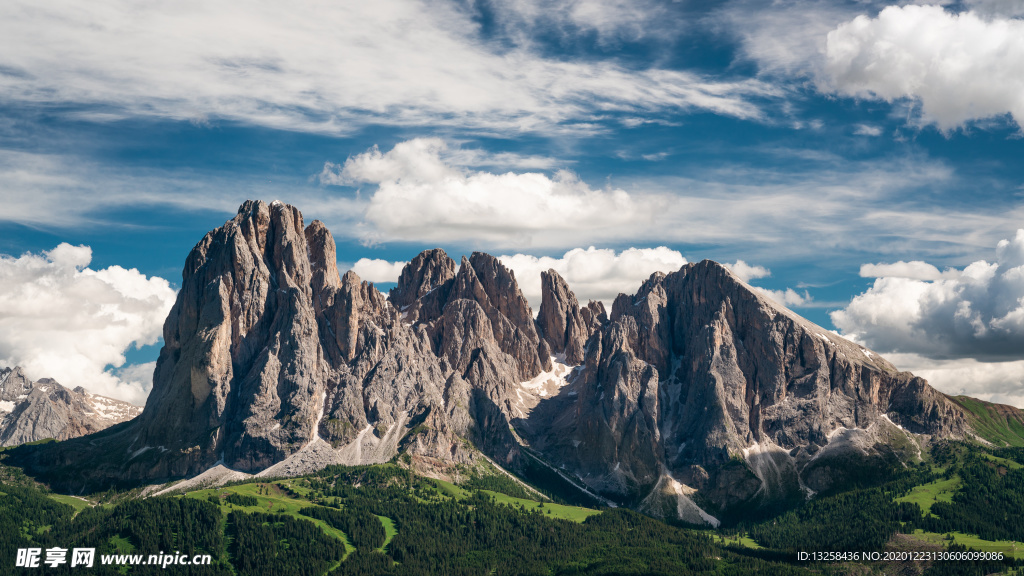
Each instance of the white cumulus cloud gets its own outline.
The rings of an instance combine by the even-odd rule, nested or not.
[[[753,287],[754,290],[783,305],[789,307],[798,307],[805,306],[811,303],[813,299],[806,289],[802,294],[790,288],[783,290],[773,290],[760,287]]]
[[[787,307],[799,307],[811,304],[813,298],[806,289],[802,294],[791,288],[787,288],[783,290],[774,290],[756,286],[751,286],[755,291]],[[749,264],[742,260],[738,260],[734,263],[723,264],[743,281],[748,283],[752,280],[771,276],[770,270],[766,267]]]
[[[630,248],[617,253],[613,249],[577,248],[569,251],[560,257],[536,256],[525,254],[506,255],[497,257],[504,265],[513,270],[520,287],[536,314],[541,303],[541,272],[553,269],[563,277],[582,305],[591,300],[602,301],[610,313],[611,303],[619,293],[634,294],[642,282],[655,272],[671,273],[682,267],[687,261],[679,252],[663,246],[654,248]]]
[[[755,265],[751,265],[742,260],[738,260],[734,263],[730,264],[723,264],[738,277],[745,282],[749,282],[754,279],[767,277],[771,275],[770,270],[762,266]]]
[[[917,354],[904,353],[886,354],[886,358],[900,369],[909,371],[925,379],[938,390],[951,395],[965,395],[991,402],[1006,404],[1024,408],[1024,360],[988,362],[984,362],[971,358],[937,360]]]
[[[406,263],[404,262],[391,262],[381,259],[377,259],[361,258],[350,268],[363,280],[375,283],[386,283],[397,282],[400,276],[402,270]]]
[[[827,35],[825,70],[835,89],[842,94],[892,101],[909,98],[920,102],[924,122],[933,122],[946,131],[969,121],[1010,114],[1019,126],[1024,120],[1024,20],[997,15],[1003,2],[980,2],[989,11],[988,16],[972,11],[955,13],[934,5],[887,6],[874,18],[862,15],[840,25]]]
[[[152,365],[126,366],[124,352],[132,345],[139,346],[155,344],[161,335],[163,322],[175,300],[175,292],[166,280],[156,277],[149,278],[135,270],[114,266],[98,270],[87,268],[93,256],[90,248],[62,243],[51,251],[15,257],[0,255],[0,365],[21,365],[31,379],[50,377],[69,387],[82,386],[93,392],[140,404],[144,403],[152,383]],[[117,372],[107,366],[124,367]]]
[[[545,246],[564,245],[569,238],[603,229],[614,235],[635,233],[651,222],[661,200],[649,196],[635,197],[620,189],[592,189],[571,172],[560,171],[551,176],[537,172],[509,172],[502,174],[464,169],[446,162],[443,154],[449,149],[443,140],[431,138],[419,138],[397,144],[390,151],[381,152],[376,147],[350,158],[341,166],[327,164],[320,176],[321,182],[333,184],[369,184],[377,186],[365,209],[365,221],[373,230],[365,235],[368,241],[408,240],[439,242],[471,239],[497,246]]]
[[[974,358],[984,360],[1016,360],[1024,358],[1024,232],[1019,229],[1014,239],[999,241],[995,251],[995,262],[976,261],[961,270],[949,270],[939,273],[937,268],[903,262],[888,266],[894,275],[877,278],[871,288],[854,298],[846,308],[832,313],[833,323],[844,332],[883,352],[915,353],[931,358]],[[868,271],[870,276],[886,270],[882,268]]]
[[[900,261],[893,263],[862,264],[859,273],[861,277],[870,278],[906,278],[918,280],[937,280],[945,278],[954,279],[960,276],[960,272],[952,268],[942,272],[935,266],[922,261]]]

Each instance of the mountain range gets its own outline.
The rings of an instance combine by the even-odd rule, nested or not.
[[[338,274],[334,239],[321,221],[306,224],[298,208],[249,200],[221,227],[208,233],[187,256],[177,300],[166,321],[151,393],[141,416],[84,437],[12,450],[9,461],[60,488],[73,492],[190,478],[213,482],[250,475],[294,477],[334,464],[400,462],[430,477],[453,478],[486,461],[531,482],[604,505],[632,507],[658,517],[715,525],[724,513],[810,498],[855,484],[862,476],[914,463],[936,438],[998,443],[1005,425],[993,433],[993,418],[1021,429],[1024,415],[1015,408],[945,395],[871,351],[806,320],[750,287],[724,266],[707,260],[648,278],[633,295],[619,294],[608,311],[601,302],[580,303],[564,280],[552,269],[542,274],[542,303],[535,317],[512,272],[494,257],[479,251],[457,263],[440,249],[424,251],[407,264],[387,296],[352,272]]]
[[[132,419],[141,413],[141,408],[122,401],[90,393],[80,386],[70,390],[52,379],[44,378],[34,382],[27,378],[20,367],[0,369],[0,446],[13,446],[46,439],[64,440],[100,431],[112,425]]]

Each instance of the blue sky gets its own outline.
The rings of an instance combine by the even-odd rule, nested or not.
[[[933,5],[863,1],[569,1],[460,2],[395,0],[373,3],[137,3],[120,0],[34,3],[15,0],[0,6],[0,280],[0,364],[22,364],[34,378],[45,376],[142,403],[159,347],[160,322],[178,283],[184,257],[205,232],[225,222],[246,198],[287,201],[328,224],[338,243],[339,262],[387,289],[399,262],[438,245],[455,257],[480,249],[502,256],[522,277],[552,265],[586,298],[609,299],[655,270],[709,258],[733,265],[753,284],[815,322],[855,339],[946,390],[1024,406],[1024,239],[1021,119],[1024,115],[1024,10],[1010,0],[981,0]]]

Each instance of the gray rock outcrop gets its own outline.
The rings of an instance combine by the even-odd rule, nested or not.
[[[801,497],[801,490],[829,490],[839,478],[820,471],[833,458],[854,456],[867,461],[896,445],[892,434],[917,447],[908,434],[962,438],[969,428],[962,412],[944,396],[910,373],[902,373],[877,355],[803,319],[751,289],[720,264],[705,260],[668,275],[654,274],[634,296],[621,295],[615,300],[610,322],[601,339],[588,346],[585,368],[566,394],[549,411],[553,425],[539,432],[533,442],[553,460],[565,463],[592,488],[621,502],[633,502],[663,483],[661,474],[688,489],[702,489],[705,499],[725,508],[755,499]]]
[[[591,301],[587,307],[581,309],[575,296],[561,276],[553,269],[541,273],[542,301],[537,320],[539,331],[553,352],[564,354],[565,362],[570,365],[580,365],[584,362],[586,344],[591,334],[600,329],[607,320],[603,304]]]
[[[430,322],[440,316],[447,301],[456,276],[456,264],[441,248],[423,251],[404,267],[397,284],[389,293],[389,300],[393,306],[403,313],[403,317],[408,323],[421,322]]]
[[[249,201],[241,206],[236,216],[198,242],[187,258],[178,297],[164,325],[164,345],[156,366],[153,390],[141,417],[129,425],[92,438],[87,444],[71,444],[29,454],[29,465],[46,469],[59,478],[72,477],[79,461],[92,458],[93,466],[81,482],[138,481],[193,476],[215,465],[252,473],[278,467],[296,474],[331,463],[357,464],[387,461],[401,449],[426,458],[444,457],[456,463],[473,457],[462,438],[471,434],[467,392],[435,353],[429,330],[404,321],[384,295],[352,273],[338,275],[335,244],[327,228],[316,220],[306,227],[298,210],[285,204]],[[435,276],[424,272],[417,279],[428,284],[441,277],[453,283],[453,264]],[[459,396],[448,406],[444,394]]]
[[[80,387],[70,390],[51,379],[44,378],[32,383],[24,374],[20,367],[0,369],[0,446],[13,446],[46,439],[65,440],[97,432],[119,423],[133,419],[141,413],[141,408],[125,402],[90,393]]]
[[[186,262],[180,291],[164,327],[164,345],[157,363],[153,389],[139,423],[139,435],[127,449],[133,451],[162,445],[172,453],[161,459],[161,468],[148,473],[172,476],[196,474],[218,461],[245,471],[260,470],[296,452],[313,434],[326,390],[328,368],[319,342],[312,283],[314,269],[328,264],[310,262],[301,214],[291,206],[249,201],[242,206],[234,219],[209,234],[193,249]]]

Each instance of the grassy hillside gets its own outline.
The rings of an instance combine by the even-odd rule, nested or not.
[[[957,441],[936,444],[925,462],[905,468],[881,484],[831,495],[820,495],[781,515],[720,530],[695,530],[667,524],[626,510],[591,508],[555,503],[504,476],[494,479],[472,473],[460,485],[419,476],[399,464],[354,467],[334,466],[304,477],[272,480],[254,479],[216,488],[195,489],[170,496],[140,499],[133,492],[94,494],[87,499],[53,494],[21,475],[0,473],[0,567],[18,547],[95,546],[98,553],[145,554],[165,549],[212,555],[213,565],[187,570],[170,567],[159,573],[251,576],[282,574],[362,575],[485,574],[835,574],[902,573],[922,575],[993,573],[1024,567],[1024,556],[1014,543],[1024,540],[1024,447],[991,448]],[[1003,552],[1005,561],[919,564],[912,570],[880,561],[800,562],[796,551],[819,550],[850,552],[943,549]],[[97,574],[126,573],[104,566]]]
[[[1024,546],[1020,542],[1001,540],[994,541],[982,539],[974,535],[954,531],[947,534],[940,534],[932,532],[926,532],[921,529],[916,529],[908,536],[926,543],[946,546],[952,543],[962,545],[975,550],[986,552],[999,552],[1016,559],[1024,559]]]
[[[677,528],[626,510],[597,510],[525,498],[419,477],[395,465],[362,467],[334,467],[303,478],[251,481],[171,495],[92,506],[81,499],[50,494],[37,485],[0,486],[0,563],[11,566],[18,547],[88,546],[97,548],[97,554],[151,554],[165,549],[212,556],[213,565],[186,569],[174,566],[159,570],[161,574],[258,575],[292,574],[355,575],[384,574],[507,575],[530,574],[808,574],[803,567],[750,554],[699,532]],[[91,574],[125,574],[120,568],[99,565]],[[66,566],[46,573],[76,573]],[[130,570],[126,573],[148,573],[153,570]]]
[[[963,408],[968,417],[970,425],[978,436],[998,447],[1024,447],[1024,411],[1011,406],[991,403],[966,396],[949,396],[952,401]]]
[[[225,521],[230,513],[235,511],[247,513],[262,513],[289,516],[315,524],[327,535],[343,543],[346,555],[355,550],[345,533],[322,520],[300,515],[300,510],[313,504],[301,496],[289,496],[286,491],[297,481],[290,480],[275,483],[257,482],[248,483],[221,488],[198,490],[186,493],[181,497],[210,501],[215,500]],[[247,506],[232,503],[229,499],[231,494],[254,498],[257,504]]]
[[[953,477],[938,480],[913,487],[907,495],[895,499],[896,502],[914,503],[919,506],[924,514],[930,514],[932,506],[937,502],[952,502],[953,495],[961,486],[961,479],[958,477]]]

